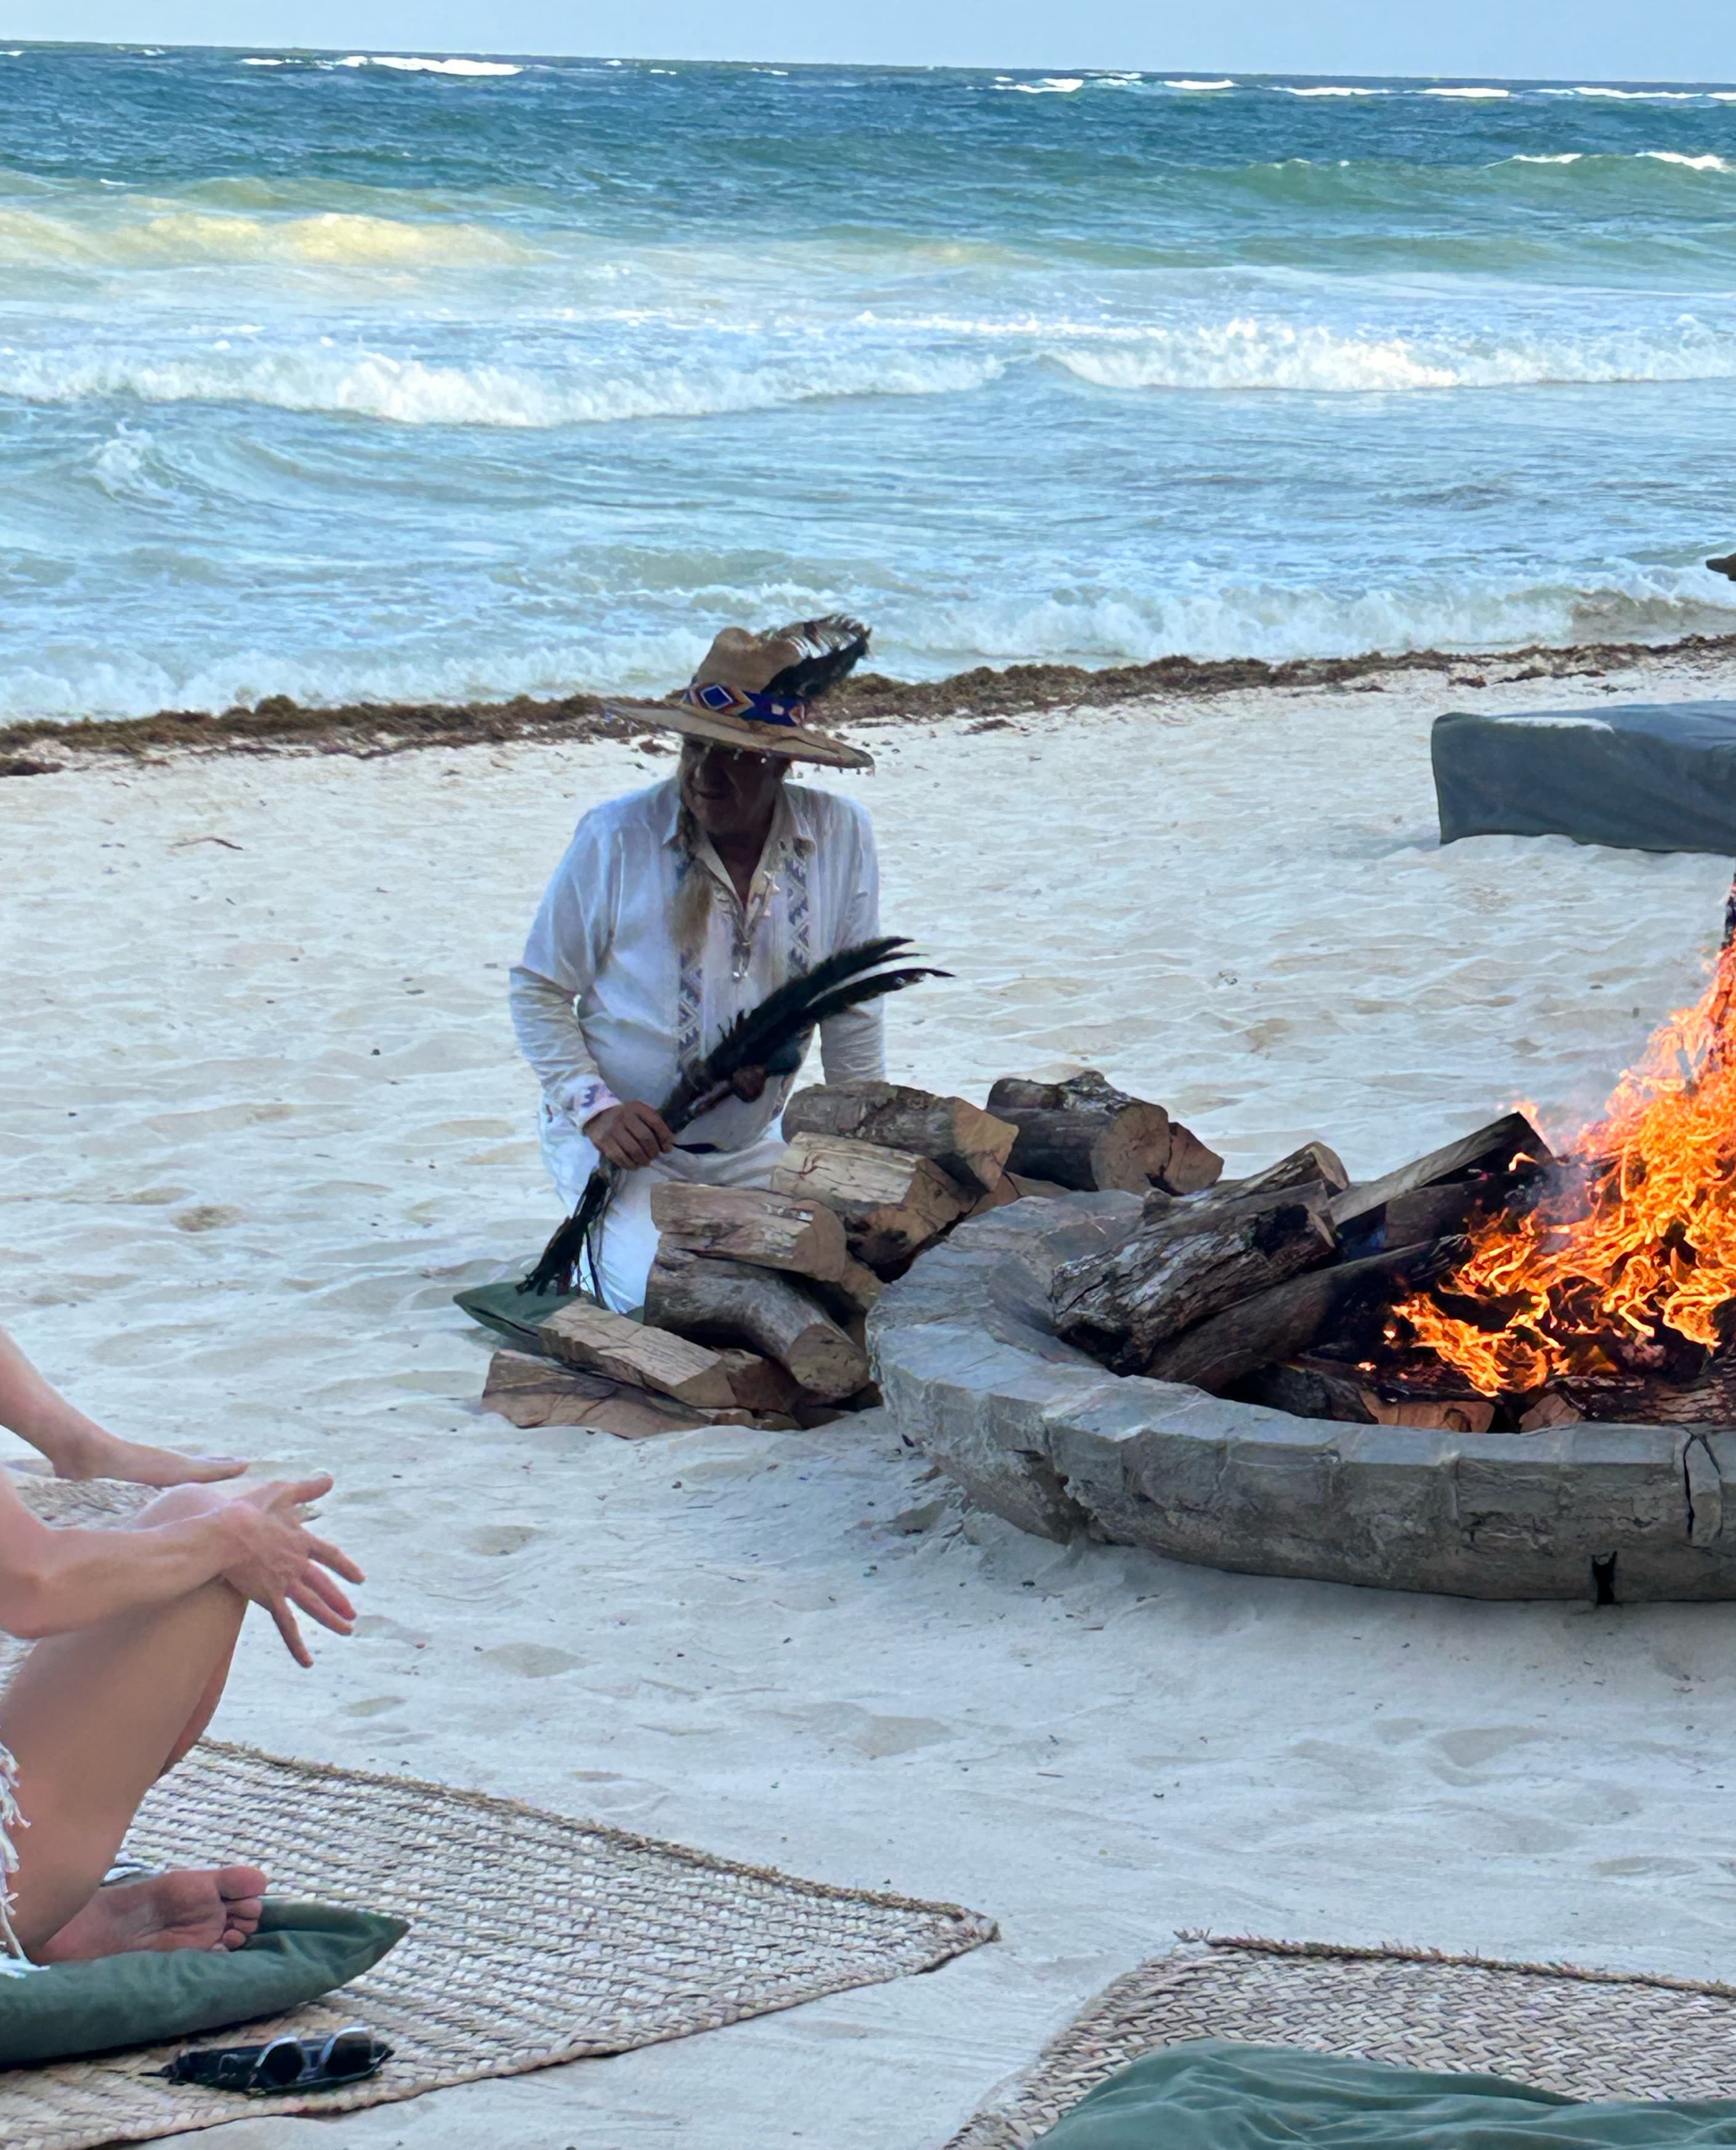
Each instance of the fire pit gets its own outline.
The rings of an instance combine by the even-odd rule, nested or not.
[[[1694,1598],[1736,1597],[1736,953],[1728,949],[1701,1003],[1665,1023],[1601,1119],[1557,1158],[1516,1113],[1379,1182],[1351,1187],[1331,1151],[1313,1143],[1251,1179],[1187,1194],[1078,1193],[1022,1201],[967,1223],[884,1293],[869,1323],[876,1374],[901,1427],[981,1504],[1023,1528],[1059,1539],[1081,1533],[1230,1569],[1493,1597]]]

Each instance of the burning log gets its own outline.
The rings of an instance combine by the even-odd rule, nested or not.
[[[1495,1195],[1511,1191],[1516,1170],[1530,1178],[1552,1160],[1550,1149],[1524,1114],[1513,1112],[1377,1179],[1347,1188],[1332,1204],[1333,1221],[1345,1240],[1359,1244],[1380,1230],[1388,1244],[1411,1244],[1463,1229],[1472,1212]]]
[[[1431,1244],[1368,1257],[1289,1278],[1225,1308],[1156,1354],[1143,1370],[1157,1379],[1188,1383],[1219,1394],[1274,1361],[1291,1360],[1310,1348],[1332,1323],[1344,1319],[1359,1300],[1384,1305],[1395,1286],[1406,1286],[1450,1258]]]
[[[674,1180],[659,1183],[651,1191],[651,1211],[663,1247],[730,1259],[824,1279],[840,1279],[850,1260],[842,1224],[835,1212],[821,1204],[798,1201],[758,1189],[717,1187]]]
[[[997,1187],[1017,1137],[1017,1128],[957,1097],[943,1097],[881,1081],[863,1080],[836,1085],[812,1087],[795,1093],[785,1110],[782,1124],[786,1140],[800,1133],[846,1138],[927,1158],[968,1194],[985,1194]]]
[[[699,1411],[735,1407],[735,1397],[728,1371],[719,1355],[679,1335],[610,1312],[588,1300],[578,1300],[558,1310],[540,1325],[538,1336],[553,1357],[615,1380],[669,1395]]]
[[[1093,1071],[1056,1084],[1017,1078],[1002,1078],[990,1088],[989,1111],[1017,1128],[1018,1135],[1008,1160],[1009,1168],[1022,1176],[1046,1179],[1072,1189],[1140,1192],[1162,1181],[1175,1144],[1168,1114],[1163,1107],[1131,1098]],[[1210,1184],[1217,1177],[1188,1153],[1193,1187],[1174,1186],[1170,1191],[1182,1194]]]
[[[1151,1370],[1160,1346],[1214,1315],[1331,1258],[1337,1249],[1324,1187],[1315,1185],[1264,1190],[1249,1196],[1176,1204],[1146,1216],[1131,1239],[1115,1250],[1062,1266],[1052,1279],[1052,1297],[1057,1330],[1067,1340],[1095,1354],[1115,1372]]]
[[[770,1174],[773,1191],[798,1199],[820,1202],[836,1210],[844,1221],[847,1244],[855,1256],[871,1267],[892,1267],[905,1260],[956,1220],[966,1206],[966,1198],[952,1180],[926,1157],[844,1138],[800,1133],[792,1140]]]
[[[828,1402],[836,1402],[863,1388],[870,1378],[865,1352],[806,1293],[785,1275],[741,1264],[674,1250],[660,1250],[651,1269],[646,1287],[646,1315],[683,1336],[724,1345],[748,1345],[786,1369],[801,1389]]]

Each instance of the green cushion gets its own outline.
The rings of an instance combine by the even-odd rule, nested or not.
[[[159,2043],[280,2012],[325,1995],[361,1975],[384,1956],[408,1930],[406,1922],[392,1917],[311,1903],[268,1900],[258,1932],[240,1951],[129,1951],[93,1961],[51,1966],[21,1976],[0,1976],[0,2067],[39,2062],[121,2047]]]
[[[495,1330],[518,1349],[548,1355],[537,1331],[539,1325],[563,1307],[588,1295],[578,1291],[548,1290],[536,1294],[521,1294],[517,1281],[507,1279],[493,1284],[467,1289],[454,1295],[455,1303],[478,1323]]]
[[[1581,2102],[1496,2077],[1416,2072],[1290,2049],[1203,2040],[1166,2048],[1108,2078],[1039,2138],[1039,2150],[1274,2150],[1307,2145],[1310,2150],[1706,2150],[1706,2146],[1736,2144],[1736,2102]]]

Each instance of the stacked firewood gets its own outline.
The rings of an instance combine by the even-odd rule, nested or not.
[[[1493,1408],[1445,1368],[1436,1367],[1421,1381],[1383,1360],[1385,1319],[1395,1297],[1425,1284],[1452,1264],[1471,1221],[1517,1199],[1551,1162],[1548,1148],[1523,1115],[1513,1113],[1373,1182],[1353,1185],[1339,1158],[1322,1143],[1309,1143],[1260,1173],[1183,1199],[1154,1189],[1130,1236],[1111,1250],[1061,1267],[1051,1295],[1057,1332],[1117,1372],[1143,1374],[1315,1416],[1485,1431]]]
[[[715,1421],[811,1426],[877,1402],[864,1345],[865,1317],[884,1284],[966,1219],[1027,1196],[1118,1188],[1168,1203],[1213,1185],[1223,1161],[1160,1106],[1128,1096],[1089,1070],[1060,1083],[1005,1078],[992,1087],[987,1111],[962,1099],[874,1080],[806,1088],[792,1097],[781,1123],[787,1145],[765,1190],[663,1180],[652,1191],[652,1214],[660,1235],[641,1320],[610,1313],[586,1299],[573,1299],[527,1336],[536,1350],[497,1353],[482,1401],[521,1425],[585,1424],[628,1436]]]

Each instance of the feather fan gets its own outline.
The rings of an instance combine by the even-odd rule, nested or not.
[[[883,936],[842,950],[777,988],[728,1026],[698,1067],[684,1075],[661,1109],[661,1115],[672,1133],[678,1133],[732,1094],[757,1096],[767,1074],[793,1072],[815,1027],[858,1006],[928,979],[951,974],[911,962],[911,944],[901,936]],[[593,1172],[577,1209],[558,1229],[519,1289],[530,1295],[571,1287],[588,1254],[593,1289],[601,1300],[600,1277],[591,1242],[618,1182],[618,1169],[605,1162]]]

